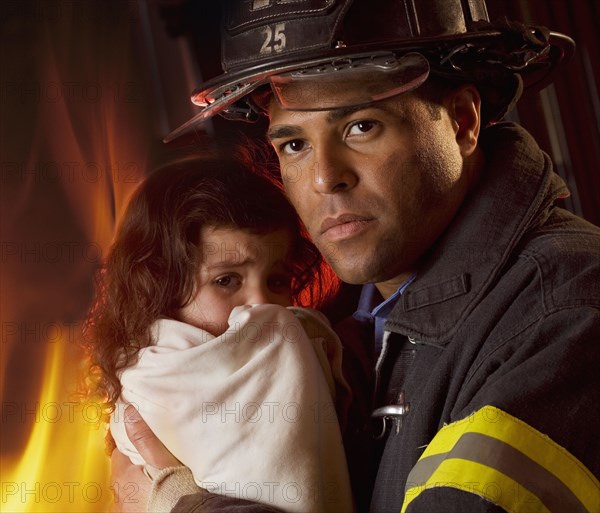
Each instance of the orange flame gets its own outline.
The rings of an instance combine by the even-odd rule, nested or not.
[[[94,404],[78,403],[70,399],[61,383],[76,379],[77,366],[69,369],[67,340],[62,337],[50,345],[42,378],[44,386],[40,398],[28,412],[15,411],[22,416],[25,412],[34,416],[35,422],[26,448],[17,460],[3,463],[2,498],[3,510],[13,512],[37,511],[52,512],[79,511],[107,511],[112,498],[109,482],[107,459],[103,454],[104,441],[104,430],[99,429],[98,410]]]

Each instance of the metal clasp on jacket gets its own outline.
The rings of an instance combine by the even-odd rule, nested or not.
[[[402,426],[403,417],[407,415],[410,409],[410,403],[404,403],[402,404],[388,405],[375,409],[370,417],[376,419],[380,418],[382,421],[382,427],[381,431],[378,435],[374,435],[374,439],[378,440],[384,437],[388,428],[388,422],[391,422],[396,434],[398,434]]]

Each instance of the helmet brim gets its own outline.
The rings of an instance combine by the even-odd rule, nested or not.
[[[288,54],[278,59],[274,57],[268,62],[230,71],[222,74],[204,83],[192,93],[191,101],[202,108],[198,114],[165,137],[164,141],[168,142],[190,131],[215,115],[224,113],[235,104],[263,85],[268,84],[271,77],[318,65],[365,55],[389,52],[400,55],[412,52],[419,52],[429,56],[434,54],[441,60],[464,49],[485,49],[501,38],[502,32],[494,30],[470,32],[464,34],[415,39],[410,41],[362,44],[348,47],[342,45],[332,48],[301,52],[297,55]],[[519,75],[524,88],[538,90],[549,84],[553,79],[560,64],[568,60],[574,52],[575,44],[571,38],[559,32],[548,32],[548,43],[543,50],[528,59],[513,65],[508,71]],[[467,71],[460,79],[468,81],[470,77]],[[462,72],[455,64],[451,63],[458,73]],[[478,78],[473,76],[472,80],[476,82]]]

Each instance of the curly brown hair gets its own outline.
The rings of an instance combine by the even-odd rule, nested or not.
[[[150,174],[134,193],[127,207],[107,257],[96,277],[96,300],[89,312],[84,331],[84,341],[90,360],[90,393],[102,405],[103,417],[107,421],[121,392],[119,371],[134,363],[140,349],[151,344],[150,326],[157,319],[163,317],[175,318],[177,313],[192,297],[200,259],[200,233],[203,226],[231,227],[262,235],[285,227],[293,235],[290,262],[294,276],[292,283],[294,301],[296,305],[317,307],[334,293],[338,285],[337,279],[309,238],[294,209],[285,196],[277,179],[264,170],[249,169],[248,164],[233,160],[192,158],[170,164]]]

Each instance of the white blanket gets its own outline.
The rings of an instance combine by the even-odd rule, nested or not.
[[[127,403],[135,404],[150,427],[180,461],[191,469],[198,484],[208,491],[274,505],[286,511],[308,513],[353,512],[349,480],[334,400],[336,387],[347,387],[341,372],[341,344],[324,317],[314,310],[267,305],[236,307],[229,317],[229,330],[217,338],[198,328],[173,320],[161,319],[152,328],[156,344],[140,350],[138,364],[123,371],[120,377],[123,385],[122,397],[111,419],[111,431],[119,449],[138,465],[144,463],[126,436],[123,421],[123,410]]]

